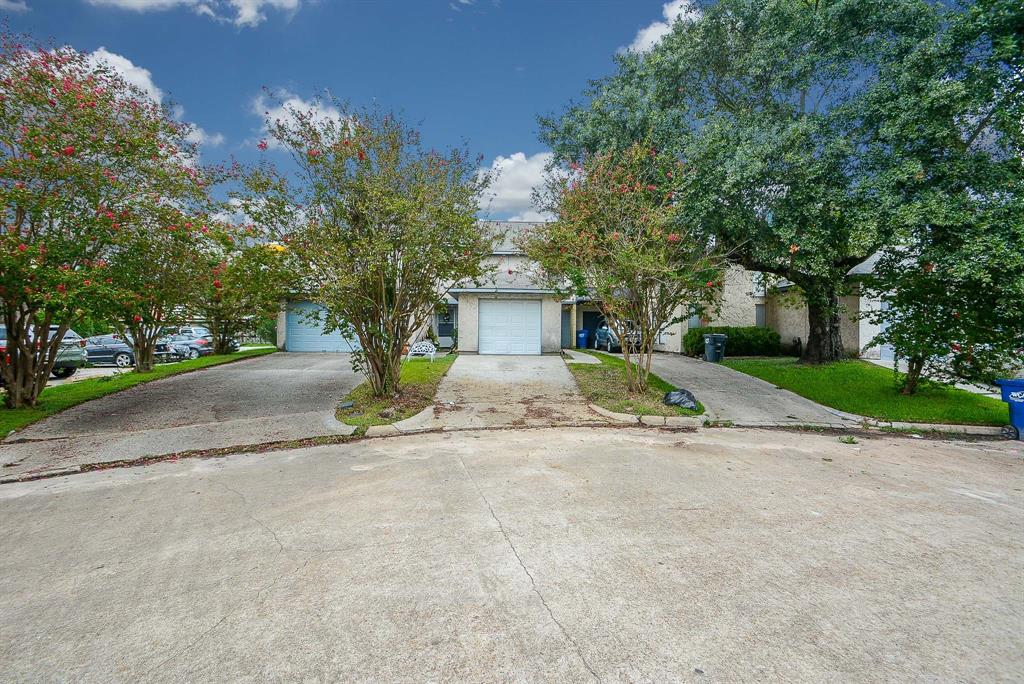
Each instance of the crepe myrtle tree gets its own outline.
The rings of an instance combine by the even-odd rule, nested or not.
[[[266,323],[275,321],[281,299],[296,287],[295,269],[288,251],[284,245],[266,240],[258,234],[255,225],[250,224],[219,231],[210,242],[205,255],[206,270],[195,309],[196,313],[204,320],[212,332],[215,354],[231,352],[232,342],[241,332],[254,332]]]
[[[723,0],[705,5],[680,22],[649,52],[620,55],[618,73],[592,86],[588,102],[571,107],[559,116],[541,118],[542,136],[561,160],[579,159],[583,153],[630,146],[633,130],[650,128],[659,145],[673,150],[688,166],[679,190],[687,223],[704,228],[742,267],[788,280],[796,285],[806,301],[809,333],[802,355],[805,362],[825,362],[843,358],[840,296],[846,292],[848,270],[895,240],[896,198],[870,182],[877,171],[867,163],[871,143],[886,124],[885,104],[872,97],[886,65],[899,62],[921,41],[930,37],[941,23],[938,3],[909,0],[882,2],[856,0]]]
[[[375,396],[393,395],[399,391],[402,350],[412,334],[421,328],[453,283],[482,277],[483,261],[490,251],[491,239],[483,233],[476,217],[482,195],[491,178],[478,170],[479,162],[461,148],[443,152],[423,148],[419,132],[392,114],[373,109],[360,109],[326,96],[311,111],[284,105],[286,117],[265,122],[271,142],[260,141],[260,149],[280,148],[289,155],[296,171],[287,177],[266,162],[246,176],[246,192],[238,197],[245,213],[289,248],[310,297],[325,307],[322,324],[327,331],[338,331],[359,343],[360,350],[352,355],[354,367],[365,374]]]
[[[174,152],[186,143],[187,130],[137,88],[72,49],[31,46],[29,40],[6,34],[0,36],[0,198],[3,213],[0,240],[0,298],[7,345],[0,357],[0,375],[6,388],[5,403],[8,407],[34,406],[56,361],[63,335],[77,321],[103,308],[113,294],[109,261],[114,249],[125,249],[132,236],[123,223],[137,202],[167,182],[195,183]]]
[[[882,328],[872,344],[890,344],[907,372],[898,376],[903,393],[914,394],[922,376],[942,380],[966,379],[989,383],[997,376],[1016,376],[1024,359],[1024,72],[1024,35],[1020,30],[1024,15],[1019,3],[983,0],[952,16],[932,38],[922,42],[887,75],[877,93],[879,112],[884,108],[887,125],[875,147],[876,184],[883,187],[882,194],[899,197],[900,211],[896,216],[902,238],[896,247],[883,253],[865,285],[868,292],[884,299],[886,306],[866,316]]]
[[[557,217],[554,222],[538,226],[525,240],[525,251],[539,263],[554,287],[598,299],[609,325],[622,341],[629,392],[646,392],[656,334],[679,319],[676,311],[712,307],[719,301],[726,263],[725,255],[710,240],[681,221],[681,206],[675,197],[683,167],[673,155],[661,153],[646,142],[636,143],[624,150],[585,156],[581,165],[573,163],[568,174],[554,167],[549,173],[543,190],[537,195],[537,204]],[[638,339],[635,349],[624,342],[635,335]],[[636,367],[630,360],[636,353]]]
[[[208,270],[206,262],[208,235],[211,229],[201,216],[184,215],[178,208],[161,204],[147,211],[134,214],[131,219],[135,235],[125,247],[114,251],[111,257],[111,284],[116,289],[108,304],[114,326],[133,346],[136,371],[147,372],[154,367],[156,343],[166,327],[184,323],[200,300]]]

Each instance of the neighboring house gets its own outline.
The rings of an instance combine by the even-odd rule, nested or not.
[[[868,346],[873,338],[880,333],[880,326],[864,319],[862,315],[872,311],[876,311],[885,306],[885,302],[879,298],[864,295],[858,278],[871,273],[878,258],[877,253],[849,271],[850,292],[839,300],[842,308],[841,339],[848,354],[867,359],[893,359],[893,350],[888,345],[878,346]],[[789,281],[780,281],[766,298],[767,325],[779,333],[784,347],[792,346],[797,339],[806,344],[809,331],[806,305]]]

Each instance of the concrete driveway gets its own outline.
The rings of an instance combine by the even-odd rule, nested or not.
[[[74,407],[22,430],[0,444],[0,462],[5,476],[46,468],[173,453],[188,450],[217,448],[332,434],[348,434],[352,429],[333,419],[336,402],[363,380],[350,369],[348,354],[302,354],[281,352],[154,381]]]
[[[857,681],[1021,681],[1024,676],[1024,478],[1019,445],[1007,442],[957,443],[877,437],[842,445],[835,436],[734,429],[678,434],[636,429],[561,428],[438,433],[268,454],[186,461],[0,486],[0,519],[4,520],[0,573],[0,681],[167,682],[218,681]]]
[[[481,355],[465,354],[459,356],[438,387],[433,414],[428,420],[405,421],[404,426],[457,429],[465,428],[600,424],[605,422],[589,409],[565,363],[559,355]]]
[[[653,357],[652,368],[654,373],[676,386],[690,390],[705,405],[707,417],[716,421],[729,421],[737,425],[749,426],[786,424],[799,425],[856,425],[858,421],[849,414],[826,407],[762,380],[719,365],[677,354],[659,353]]]

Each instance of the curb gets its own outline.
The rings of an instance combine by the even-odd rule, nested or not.
[[[910,430],[956,434],[990,436],[1001,436],[1003,427],[999,426],[918,423],[893,421],[884,421],[868,418],[862,418],[863,424],[870,429],[889,428],[900,430]]]
[[[591,403],[587,406],[595,412],[614,422],[622,424],[639,424],[656,427],[688,427],[693,428],[702,427],[706,418],[702,416],[640,416],[632,414],[617,413]]]

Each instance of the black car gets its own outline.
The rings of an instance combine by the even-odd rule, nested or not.
[[[131,345],[119,338],[112,335],[102,335],[87,338],[86,350],[89,363],[96,365],[113,365],[119,368],[128,368],[133,366],[135,362],[134,351]]]
[[[188,335],[172,335],[161,339],[161,342],[166,342],[178,358],[194,359],[214,353],[213,352],[213,345],[207,340],[200,337],[195,337]]]
[[[603,349],[608,352],[619,351],[623,350],[622,342],[614,331],[605,323],[596,331],[595,338],[595,349]],[[631,327],[626,334],[626,345],[631,352],[639,348],[639,333]]]

